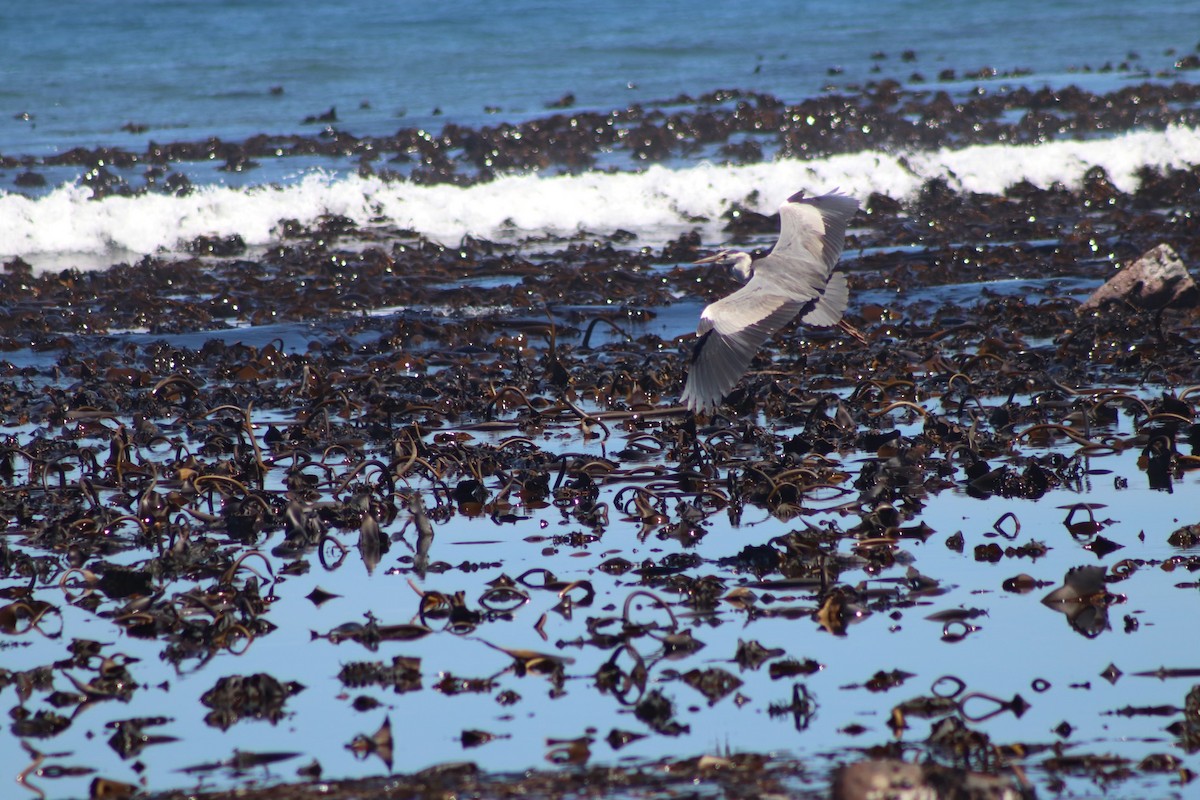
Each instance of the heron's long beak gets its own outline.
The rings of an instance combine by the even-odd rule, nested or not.
[[[722,251],[692,262],[695,265],[714,263],[725,257],[726,253]]]

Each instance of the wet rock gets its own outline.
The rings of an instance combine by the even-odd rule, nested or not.
[[[13,180],[14,185],[23,188],[40,188],[47,185],[47,181],[44,175],[31,171],[27,170],[16,175]]]
[[[327,123],[338,122],[336,108],[331,106],[328,110],[319,114],[309,115],[304,118],[301,124],[308,124]]]
[[[1200,301],[1200,291],[1179,256],[1170,245],[1160,244],[1126,266],[1088,297],[1078,308],[1080,314],[1114,302],[1125,303],[1138,309],[1156,311],[1168,308],[1194,308]]]
[[[931,764],[916,764],[899,760],[886,758],[861,761],[839,769],[835,774],[832,796],[836,800],[871,800],[875,798],[958,798],[962,800],[1023,800],[1027,797],[1014,780],[1000,776]]]

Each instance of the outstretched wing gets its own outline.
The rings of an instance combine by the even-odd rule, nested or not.
[[[697,333],[699,338],[693,349],[692,362],[681,401],[694,411],[708,412],[714,409],[727,392],[737,383],[763,342],[814,301],[810,298],[808,302],[764,291],[756,279],[733,294],[707,306],[702,313]]]
[[[781,235],[776,250],[785,242],[797,241],[814,258],[822,263],[827,273],[832,272],[843,250],[846,227],[859,207],[857,199],[835,192],[807,199],[802,192],[792,196],[780,207],[781,221]]]
[[[802,192],[794,195],[780,207],[781,229],[779,240],[769,254],[754,265],[756,274],[764,273],[783,287],[802,294],[822,292],[843,250],[846,227],[858,208],[857,199],[836,192],[812,198],[805,198]]]
[[[841,320],[847,306],[849,298],[849,289],[845,273],[838,272],[831,275],[823,293],[819,297],[816,303],[810,310],[806,310],[801,320],[804,324],[817,327],[827,327],[835,325]]]

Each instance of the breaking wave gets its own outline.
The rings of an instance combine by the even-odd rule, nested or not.
[[[986,145],[906,154],[869,151],[812,160],[785,160],[741,166],[698,165],[682,168],[655,166],[638,173],[593,172],[561,176],[513,175],[475,186],[425,185],[311,171],[288,184],[242,188],[203,186],[186,196],[149,195],[92,200],[89,188],[68,184],[38,198],[0,192],[0,258],[19,256],[36,265],[107,266],[112,257],[171,252],[200,235],[239,236],[250,246],[269,243],[283,218],[309,223],[324,214],[346,215],[360,225],[381,224],[414,231],[442,243],[454,243],[466,235],[504,241],[540,236],[630,231],[640,243],[654,246],[698,227],[708,241],[720,241],[720,216],[735,202],[767,214],[800,187],[817,194],[837,187],[864,200],[874,191],[902,200],[913,197],[928,180],[941,178],[961,191],[999,194],[1022,180],[1045,188],[1057,182],[1075,189],[1089,169],[1101,166],[1121,191],[1136,190],[1138,170],[1184,168],[1200,164],[1200,130],[1176,125],[1163,131],[1138,131],[1100,140],[1051,142],[1035,145]]]

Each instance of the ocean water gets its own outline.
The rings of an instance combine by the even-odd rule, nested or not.
[[[147,139],[243,138],[255,133],[293,133],[304,118],[336,107],[341,126],[359,134],[379,134],[401,126],[480,123],[497,116],[510,120],[542,113],[547,103],[571,93],[579,107],[605,109],[720,88],[757,89],[793,102],[834,85],[885,75],[934,77],[941,69],[1031,70],[1043,79],[1058,80],[1075,70],[1123,61],[1150,71],[1165,67],[1200,43],[1200,7],[1192,3],[1146,2],[1133,11],[1123,2],[916,2],[797,2],[786,0],[707,3],[702,12],[685,0],[576,3],[468,0],[445,4],[381,0],[293,2],[286,0],[111,0],[57,0],[46,4],[8,3],[0,14],[6,45],[0,60],[0,152],[11,155],[51,153],[76,146],[143,145]],[[144,135],[122,132],[129,123],[148,127]]]
[[[947,79],[988,67],[1002,74],[1005,85],[1081,85],[1099,89],[1147,79],[1200,80],[1198,73],[1173,70],[1200,42],[1200,7],[1195,4],[1110,2],[802,2],[716,3],[699,12],[686,2],[547,3],[524,0],[499,4],[474,0],[445,4],[365,0],[348,7],[334,2],[117,0],[101,5],[83,0],[62,0],[47,4],[5,4],[0,27],[11,33],[0,57],[0,155],[23,162],[0,170],[0,258],[20,256],[39,268],[100,267],[146,253],[170,251],[198,234],[240,235],[251,245],[266,242],[281,217],[306,220],[328,211],[363,221],[382,217],[440,240],[624,228],[652,245],[687,229],[689,217],[711,214],[757,191],[764,212],[801,186],[906,197],[930,177],[946,177],[964,189],[995,192],[1019,180],[1077,182],[1089,166],[1100,164],[1128,188],[1139,166],[1183,166],[1200,162],[1200,132],[1185,128],[1047,145],[1010,153],[992,146],[932,153],[863,152],[821,159],[721,167],[700,159],[653,167],[618,160],[618,174],[588,173],[572,176],[513,175],[469,188],[392,183],[354,176],[352,164],[287,160],[241,174],[206,167],[187,171],[198,191],[187,197],[159,195],[93,201],[74,168],[42,169],[49,183],[34,190],[17,188],[13,178],[43,158],[75,148],[116,147],[142,153],[149,142],[241,140],[256,134],[317,134],[321,127],[301,121],[336,108],[337,128],[358,135],[386,135],[399,129],[517,122],[548,113],[548,105],[571,94],[575,109],[609,110],[728,88],[768,92],[790,103],[878,78],[926,81],[938,90],[967,91],[971,82]]]

